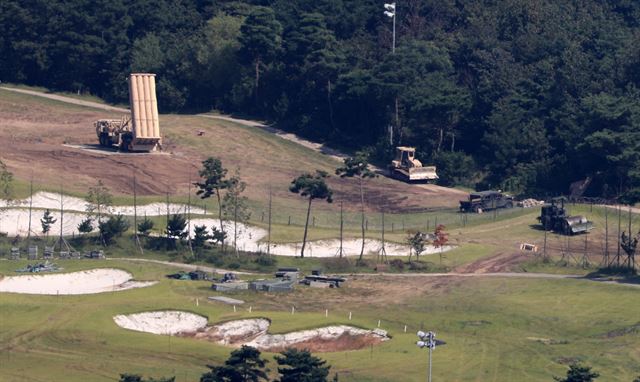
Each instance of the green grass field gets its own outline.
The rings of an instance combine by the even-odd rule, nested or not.
[[[378,323],[393,336],[391,341],[369,349],[321,354],[343,381],[424,381],[427,353],[414,345],[418,329],[434,330],[447,343],[434,351],[434,381],[551,381],[553,375],[563,375],[569,362],[582,361],[594,367],[604,381],[630,381],[640,373],[640,289],[633,286],[600,283],[584,279],[538,279],[522,277],[434,277],[396,274],[416,270],[388,268],[392,276],[373,276],[376,259],[369,255],[367,267],[356,266],[354,259],[280,258],[272,265],[257,264],[255,254],[221,255],[214,249],[195,262],[186,246],[170,251],[145,250],[142,255],[127,235],[105,250],[109,257],[142,257],[156,260],[184,262],[263,273],[260,278],[282,266],[298,267],[305,271],[320,269],[335,273],[354,273],[343,289],[299,289],[286,295],[246,292],[235,294],[253,308],[251,314],[244,308],[235,313],[230,306],[205,301],[213,294],[207,282],[170,281],[163,276],[178,269],[161,265],[120,260],[100,261],[55,261],[68,271],[111,266],[131,272],[137,280],[160,280],[156,286],[134,290],[83,296],[41,296],[0,293],[0,381],[117,381],[119,373],[132,372],[157,377],[175,375],[180,382],[197,381],[208,365],[223,363],[231,349],[198,340],[132,332],[115,326],[113,315],[165,309],[183,309],[207,316],[210,323],[245,317],[266,317],[272,320],[271,331],[279,333],[340,323],[374,329]],[[278,184],[274,192],[272,240],[278,244],[301,241],[306,210],[302,199],[289,194],[286,186],[297,172],[317,168],[332,172],[339,162],[264,131],[196,116],[162,115],[162,122],[170,142],[181,142],[178,150],[205,155],[222,155],[225,162],[240,166],[250,185],[251,224],[267,229],[268,187]],[[427,264],[424,273],[455,271],[479,263],[491,264],[493,257],[518,255],[521,242],[543,246],[544,234],[537,226],[538,207],[464,215],[451,208],[424,208],[417,212],[385,214],[385,239],[405,244],[408,230],[434,231],[436,224],[444,224],[454,248],[441,259],[437,254],[420,257]],[[501,271],[586,275],[597,270],[602,251],[607,220],[610,248],[618,236],[617,211],[589,205],[569,205],[570,213],[587,215],[596,226],[590,234],[568,238],[548,233],[549,262],[533,254],[519,254],[524,258],[503,267]],[[49,114],[66,121],[77,112],[92,112],[86,108],[39,98],[0,91],[7,113],[12,116],[30,105],[39,112],[32,127]],[[339,234],[339,208],[337,204],[314,203],[308,240],[337,238]],[[356,205],[345,211],[345,238],[360,238],[360,216]],[[366,213],[367,239],[381,239],[382,213]],[[587,245],[591,257],[588,264],[560,261],[565,247],[576,255]],[[15,180],[15,198],[29,196],[28,178],[23,175]],[[16,275],[13,271],[27,262],[1,260],[0,276]],[[185,179],[172,196],[171,203],[185,203],[188,199]],[[192,202],[217,216],[215,198],[204,201],[193,198]],[[35,190],[59,192],[59,186],[36,180]],[[114,204],[133,204],[131,193],[114,194]],[[78,249],[86,250],[99,246],[89,237],[82,242],[71,240]],[[165,195],[139,196],[139,203],[165,202]],[[378,190],[397,185],[386,178],[373,179]],[[0,238],[0,253],[8,253],[11,238]],[[64,192],[84,198],[83,189],[75,185]],[[631,214],[631,232],[640,229],[639,215]],[[353,192],[356,184],[340,183],[339,191]],[[627,230],[628,215],[621,211],[621,230]],[[165,217],[155,217],[157,233],[161,232]],[[394,201],[402,202],[403,188],[397,188]],[[75,121],[77,130],[85,133],[85,122]],[[277,368],[271,354],[267,355],[271,369]],[[203,137],[193,134],[199,128],[206,132]],[[291,306],[296,306],[296,315],[290,315]],[[421,196],[412,196],[419,205]]]
[[[243,292],[233,296],[246,300],[254,312],[240,310],[234,314],[230,306],[204,301],[211,294],[208,283],[167,280],[162,276],[175,269],[162,266],[113,261],[87,261],[58,262],[68,271],[97,267],[115,267],[131,271],[138,280],[162,280],[158,285],[137,290],[81,296],[34,296],[2,293],[0,297],[1,347],[0,367],[3,381],[116,381],[119,372],[133,372],[156,376],[176,375],[178,381],[197,381],[206,364],[222,362],[231,349],[198,340],[133,332],[117,327],[112,320],[113,315],[153,310],[182,309],[207,316],[210,323],[243,317],[268,317],[273,321],[271,332],[284,332],[339,323],[375,328],[378,319],[394,338],[385,344],[364,350],[321,354],[344,381],[419,381],[424,379],[427,353],[414,346],[415,332],[420,328],[434,330],[447,344],[436,349],[434,356],[434,380],[461,381],[534,381],[551,380],[551,376],[563,374],[567,361],[580,360],[593,365],[606,381],[629,381],[640,372],[640,336],[636,327],[640,313],[639,288],[576,280],[534,280],[515,278],[437,279],[398,279],[392,287],[396,297],[385,296],[386,279],[357,280],[340,289],[318,290],[299,288],[293,293],[284,295]],[[8,276],[21,263],[0,261],[0,272]],[[292,304],[298,309],[295,315],[289,314]],[[329,318],[324,318],[324,309],[330,309]],[[351,310],[353,321],[347,319]]]

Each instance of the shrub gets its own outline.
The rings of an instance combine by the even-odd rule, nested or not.
[[[404,262],[400,259],[394,259],[390,261],[390,266],[394,268],[399,270],[403,270],[404,268]]]
[[[272,256],[263,255],[259,255],[254,262],[259,265],[262,266],[273,266],[277,264],[277,260]]]

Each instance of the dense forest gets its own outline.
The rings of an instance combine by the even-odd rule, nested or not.
[[[592,178],[588,193],[634,203],[640,199],[640,2],[634,0],[397,0],[396,47],[392,53],[392,19],[383,14],[383,0],[249,0],[245,1],[177,0],[5,0],[0,3],[0,80],[94,94],[111,101],[127,100],[127,74],[133,71],[156,72],[161,112],[218,110],[264,118],[301,135],[351,148],[368,150],[379,161],[387,160],[396,144],[417,146],[420,160],[438,165],[443,184],[501,188],[523,195],[567,194],[570,182]]]

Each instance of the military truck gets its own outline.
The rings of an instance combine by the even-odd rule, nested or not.
[[[468,212],[481,213],[484,211],[492,210],[502,208],[513,208],[514,204],[514,201],[512,196],[505,194],[500,191],[496,191],[488,190],[490,191],[485,191],[470,193],[468,200],[460,201],[460,212]]]
[[[584,216],[581,215],[573,216],[568,215],[566,210],[564,207],[564,198],[555,198],[550,201],[552,202],[546,204],[541,207],[541,214],[537,219],[546,231],[553,231],[560,234],[567,235],[572,235],[587,232],[593,229],[593,223]]]
[[[436,166],[423,166],[419,160],[415,158],[415,147],[408,147],[400,146],[396,148],[396,156],[389,166],[389,172],[392,177],[407,182],[415,183],[420,182],[435,183],[439,178],[436,172]]]
[[[94,122],[97,137],[101,146],[110,147],[115,145],[122,151],[152,151],[161,148],[161,142],[155,85],[155,74],[143,73],[132,73],[129,78],[130,104],[131,116],[123,116],[120,120],[114,119],[101,119]]]

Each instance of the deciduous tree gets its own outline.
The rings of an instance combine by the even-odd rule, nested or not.
[[[314,199],[326,200],[328,203],[332,203],[332,191],[327,184],[326,181],[328,175],[325,171],[316,170],[316,174],[305,173],[297,177],[291,182],[290,191],[308,199],[308,204],[306,216],[302,247],[301,248],[301,258],[303,258],[305,249],[308,230],[308,226],[312,203]]]
[[[344,165],[336,169],[336,174],[343,178],[348,177],[352,178],[354,177],[358,178],[361,206],[361,225],[362,243],[358,262],[362,262],[365,245],[365,211],[363,183],[363,180],[373,178],[377,176],[374,172],[369,169],[368,156],[365,152],[359,152],[353,157],[344,158]]]
[[[220,232],[225,233],[223,217],[223,208],[221,192],[229,187],[229,181],[226,177],[228,170],[222,166],[220,158],[210,157],[202,162],[202,168],[199,173],[200,177],[202,178],[201,182],[194,183],[198,188],[196,194],[201,196],[202,199],[206,199],[215,194],[218,202],[218,215],[220,227]],[[222,246],[224,251],[224,237],[222,237]]]

